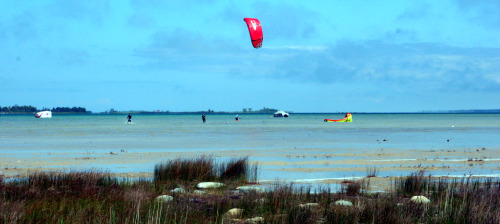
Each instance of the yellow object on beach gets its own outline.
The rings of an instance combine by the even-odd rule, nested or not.
[[[352,117],[351,113],[347,113],[345,116],[345,118],[336,120],[326,119],[324,119],[324,122],[352,122]]]

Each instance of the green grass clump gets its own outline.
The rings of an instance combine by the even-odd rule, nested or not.
[[[424,171],[420,171],[416,173],[411,173],[409,176],[405,177],[397,178],[394,183],[396,191],[401,194],[410,195],[420,194],[425,193],[429,193],[429,188],[431,180],[431,176],[426,177]]]
[[[192,159],[178,159],[172,160],[155,165],[154,174],[154,178],[155,182],[174,181],[231,181],[250,182],[248,181],[256,182],[257,178],[257,165],[250,165],[248,161],[248,157],[237,158],[233,158],[226,162],[220,163],[218,164],[211,156],[202,156]]]
[[[374,167],[368,167],[367,165],[366,172],[366,177],[376,177],[378,175],[379,169],[377,167],[373,166]]]
[[[155,165],[154,172],[154,177],[155,181],[180,181],[178,180],[187,181],[212,181],[217,179],[217,177],[214,168],[215,166],[213,158],[211,157],[202,156],[194,159],[177,159]]]

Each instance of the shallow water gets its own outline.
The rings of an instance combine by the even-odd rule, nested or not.
[[[293,114],[288,118],[274,118],[269,115],[254,114],[250,115],[241,115],[239,121],[235,123],[233,115],[207,115],[207,123],[202,123],[201,115],[133,115],[132,124],[127,124],[125,115],[55,115],[50,119],[37,119],[31,116],[0,115],[0,155],[5,158],[11,158],[20,161],[24,158],[39,159],[40,163],[51,160],[54,155],[60,155],[70,160],[76,157],[96,157],[115,152],[138,153],[161,152],[164,157],[130,164],[97,161],[83,164],[66,164],[71,168],[88,168],[92,167],[109,170],[113,172],[152,172],[155,163],[189,152],[193,155],[216,155],[216,157],[249,156],[251,161],[269,162],[274,161],[288,162],[292,165],[266,165],[262,167],[260,179],[306,179],[333,178],[365,175],[365,171],[335,171],[336,167],[349,168],[349,165],[321,164],[296,164],[304,161],[325,160],[332,161],[345,159],[330,154],[348,153],[354,150],[362,150],[368,153],[382,150],[411,151],[464,151],[480,149],[500,149],[500,114],[353,114],[353,123],[327,123],[322,120],[344,118],[339,114]],[[443,175],[450,174],[458,175],[472,172],[476,174],[499,174],[498,168],[491,164],[480,167],[476,166],[466,170],[440,171],[434,173]],[[348,159],[368,160],[387,159],[410,160],[414,158],[364,158],[362,153]],[[305,172],[294,172],[293,168],[323,168],[331,168],[327,171]],[[458,155],[444,158],[428,158],[447,160],[460,159],[465,161],[470,157]],[[381,171],[380,176],[404,174],[404,171]],[[498,159],[496,153],[492,153],[488,159]],[[38,165],[42,169],[49,166]],[[23,167],[22,161],[17,165]]]

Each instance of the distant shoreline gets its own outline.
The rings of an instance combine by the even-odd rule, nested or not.
[[[258,115],[262,115],[273,114],[271,113],[243,112],[206,112],[202,111],[186,112],[159,112],[137,111],[124,111],[122,112],[115,112],[111,113],[101,112],[53,112],[53,114],[62,115],[125,115],[129,113],[135,114],[148,115],[201,115],[199,114],[222,115],[234,114],[249,115],[254,114]],[[464,110],[442,111],[434,111],[412,112],[350,112],[348,113],[355,114],[500,114],[500,109],[493,109],[489,110]],[[344,114],[348,112],[346,112],[288,112],[292,115],[323,114]],[[1,112],[0,115],[33,115],[37,112],[21,113],[11,113]]]
[[[6,106],[0,107],[0,115],[7,114],[28,114],[32,115],[40,111],[50,111],[54,114],[95,114],[99,115],[110,114],[126,114],[130,113],[137,114],[178,114],[182,115],[187,114],[262,114],[273,114],[281,110],[264,107],[261,109],[244,108],[240,111],[216,111],[212,109],[205,110],[189,111],[152,110],[118,110],[112,109],[100,112],[94,112],[82,107],[55,107],[51,108],[45,107],[41,109],[31,105],[16,105],[12,106]],[[347,113],[356,114],[500,114],[500,109],[460,109],[458,110],[427,110],[408,112],[371,112],[349,111],[321,112],[297,112],[290,110],[283,110],[289,114],[343,114]]]

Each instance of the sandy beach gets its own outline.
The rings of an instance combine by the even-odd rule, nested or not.
[[[277,178],[269,179],[261,179],[261,182],[267,183],[280,180],[280,173],[295,173],[295,178],[283,178],[284,181],[299,183],[328,184],[339,184],[346,179],[355,179],[364,177],[358,173],[367,173],[369,168],[374,168],[380,173],[386,173],[375,178],[370,178],[372,190],[381,191],[390,189],[390,179],[401,175],[384,175],[388,173],[408,173],[423,170],[435,176],[445,176],[449,173],[463,173],[463,175],[450,175],[454,177],[473,176],[479,174],[484,177],[498,177],[500,172],[500,148],[475,148],[455,150],[431,150],[423,151],[384,149],[373,151],[360,150],[316,149],[312,149],[245,150],[229,151],[212,151],[201,154],[197,152],[165,152],[157,151],[129,152],[125,150],[102,153],[95,153],[89,152],[78,156],[73,152],[43,153],[31,153],[22,157],[16,157],[4,152],[0,159],[0,173],[6,177],[23,177],[33,172],[42,171],[66,171],[84,169],[95,169],[112,172],[116,176],[133,178],[142,177],[151,177],[155,163],[177,158],[188,158],[204,155],[219,158],[242,157],[249,156],[250,162],[259,163],[262,177],[271,171]],[[324,173],[338,172],[346,174],[342,177],[330,178],[309,178],[316,173]],[[150,171],[136,172],[133,167],[149,167]],[[105,167],[115,167],[111,171]]]

